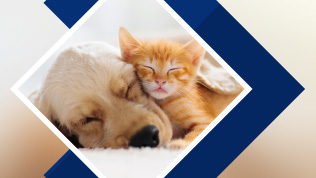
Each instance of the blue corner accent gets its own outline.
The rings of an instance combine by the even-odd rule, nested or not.
[[[200,24],[204,21],[204,19],[220,4],[215,0],[180,0],[182,1],[176,0],[166,0],[165,2],[171,7],[172,7],[174,11],[178,13],[179,17],[180,16],[194,29]]]
[[[191,26],[225,61],[233,69],[252,87],[252,91],[203,139],[166,177],[217,177],[246,147],[292,102],[304,89],[250,34],[219,4],[207,17],[198,25]],[[186,10],[179,10],[179,14],[190,26],[190,15],[198,12],[186,9]],[[182,9],[182,0],[167,0],[173,9],[177,10]],[[195,4],[193,0],[190,3]]]
[[[87,11],[98,1],[96,0],[47,0],[43,3],[65,24],[68,28],[71,28]]]
[[[71,154],[73,153],[69,150],[54,164],[44,175],[46,177],[48,177],[61,163]]]
[[[81,178],[97,178],[97,177],[81,160],[70,150],[68,150],[53,166],[53,167],[48,170],[44,175],[47,178],[68,178],[72,177]]]

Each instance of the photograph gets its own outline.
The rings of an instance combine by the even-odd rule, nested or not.
[[[139,162],[147,166],[147,162],[155,162],[149,155],[154,154],[158,158],[155,164],[161,165],[153,171],[147,171],[151,174],[160,172],[187,147],[192,143],[243,90],[242,86],[179,24],[155,1],[146,1],[110,0],[94,14],[21,86],[20,90],[51,123],[100,170],[108,173],[113,164],[109,166],[103,166],[113,162],[112,158],[117,162],[131,160],[137,168]],[[148,152],[149,156],[142,156],[142,152]],[[131,156],[135,154],[139,154],[138,159]],[[130,169],[138,169],[126,166]]]
[[[171,178],[175,177],[188,178],[309,178],[316,177],[315,163],[316,159],[316,114],[315,110],[316,92],[315,72],[316,60],[316,1],[288,0],[284,1],[266,0],[209,0],[205,1],[183,0],[19,0],[15,1],[1,1],[0,75],[1,117],[0,178]]]

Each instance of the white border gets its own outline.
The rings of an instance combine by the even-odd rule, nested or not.
[[[47,60],[50,58],[71,35],[76,32],[81,25],[102,5],[107,1],[105,0],[99,0],[78,22],[63,35],[61,39],[56,42],[26,73],[15,83],[11,89],[14,94],[27,106],[33,111],[48,128],[73,152],[96,176],[101,178],[105,178],[101,171],[96,168],[94,164],[89,161],[59,130],[40,112],[22,92],[18,90],[21,85]],[[234,101],[229,104],[224,110],[200,135],[167,166],[161,173],[158,177],[165,177],[187,154],[209,133],[230,111],[253,89],[217,54],[186,22],[163,0],[157,0],[160,5],[192,36],[196,41],[200,43],[203,48],[231,75],[244,89],[242,93],[238,95]]]

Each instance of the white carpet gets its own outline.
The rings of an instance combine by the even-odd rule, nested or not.
[[[144,148],[140,149],[134,148],[127,149],[129,150],[123,149],[114,150],[112,149],[79,149],[107,178],[152,178],[156,177],[177,157],[182,150],[171,150],[160,148]]]

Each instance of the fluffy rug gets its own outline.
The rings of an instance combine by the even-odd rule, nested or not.
[[[107,177],[114,178],[147,178],[156,177],[177,157],[182,150],[171,150],[160,148],[144,148],[140,149],[136,148],[132,148],[128,149],[120,149],[116,150],[110,149],[79,149],[102,173]]]

